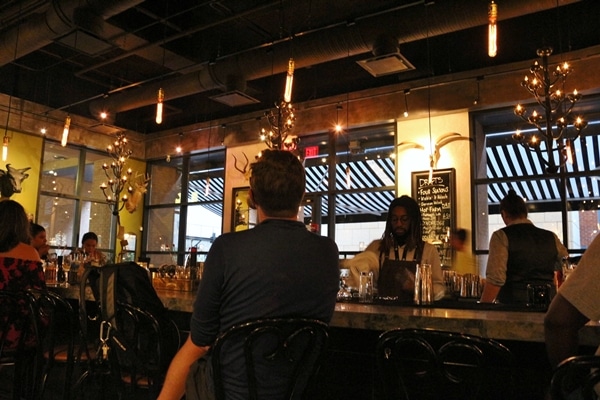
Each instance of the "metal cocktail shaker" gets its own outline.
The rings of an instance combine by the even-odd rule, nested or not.
[[[430,305],[433,301],[432,285],[431,264],[418,264],[416,269],[415,280],[414,303],[420,305]]]

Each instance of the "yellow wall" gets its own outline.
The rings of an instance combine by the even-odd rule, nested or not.
[[[42,157],[44,142],[44,137],[16,132],[13,132],[9,146],[8,157],[4,166],[0,166],[0,169],[6,170],[6,164],[11,164],[11,167],[22,169],[21,168],[31,167],[28,171],[29,177],[22,182],[22,192],[15,194],[10,198],[22,204],[27,213],[32,215],[34,220],[37,220],[37,205],[39,193],[40,173],[42,166]],[[144,200],[142,199],[136,211],[129,213],[125,208],[120,212],[121,223],[126,233],[133,233],[137,235],[136,248],[136,255],[140,255],[141,245],[141,229],[143,222],[143,206]],[[144,174],[146,170],[146,163],[143,161],[132,159],[127,160],[127,166],[140,174]],[[115,245],[117,255],[121,249],[118,238]]]
[[[12,138],[9,145],[7,161],[0,168],[6,171],[6,164],[10,164],[14,168],[20,169],[30,167],[27,173],[30,176],[22,182],[22,191],[13,195],[11,199],[20,203],[25,209],[27,213],[36,216],[39,183],[43,144],[43,137],[14,132],[12,132]]]
[[[143,211],[144,199],[142,199],[138,205],[137,209],[132,213],[128,212],[124,207],[120,214],[121,224],[124,228],[124,233],[132,233],[137,235],[135,252],[136,250],[136,257],[140,255],[141,247],[141,230],[143,222]],[[145,174],[146,168],[146,163],[143,161],[130,159],[126,163],[127,167],[140,174]],[[115,243],[115,247],[117,255],[121,248],[119,239],[117,238]],[[133,250],[130,246],[128,250]]]

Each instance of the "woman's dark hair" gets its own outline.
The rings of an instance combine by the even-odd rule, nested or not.
[[[280,150],[267,150],[262,152],[261,157],[251,165],[250,185],[255,203],[261,206],[267,215],[271,217],[291,217],[296,216],[305,191],[305,171],[303,165],[292,152]]]
[[[45,232],[45,228],[41,225],[31,222],[30,225],[30,233],[32,238],[33,238],[39,234],[41,232]]]
[[[93,232],[88,232],[84,234],[82,238],[82,245],[86,240],[91,239],[96,240],[94,241],[98,242],[98,236]]]
[[[510,189],[507,194],[500,202],[500,210],[503,211],[513,218],[522,217],[527,217],[527,208],[525,202],[522,197],[518,196],[514,190]]]
[[[400,197],[393,200],[389,207],[386,222],[386,227],[381,239],[380,250],[383,254],[388,254],[391,248],[394,246],[395,242],[391,221],[392,215],[392,210],[397,207],[404,207],[411,221],[406,247],[409,251],[415,249],[422,241],[422,232],[423,230],[421,212],[418,204],[414,199],[406,195]]]
[[[0,201],[0,221],[3,221],[0,225],[0,252],[6,252],[14,248],[20,243],[30,244],[30,223],[26,213],[22,205],[12,200]]]

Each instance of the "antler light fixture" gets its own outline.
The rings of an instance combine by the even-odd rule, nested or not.
[[[581,94],[575,90],[571,93],[566,93],[564,89],[567,77],[572,70],[566,61],[552,70],[548,67],[548,59],[552,52],[552,48],[546,47],[538,50],[537,55],[541,57],[541,64],[536,60],[530,69],[530,74],[525,77],[521,84],[525,89],[535,97],[537,103],[542,109],[530,111],[524,106],[518,103],[513,112],[535,128],[533,132],[527,134],[517,130],[512,136],[514,140],[523,145],[526,149],[536,153],[547,173],[556,173],[572,156],[573,143],[579,136],[581,131],[587,126],[587,122],[580,116],[573,116],[572,109],[581,98]],[[568,130],[569,126],[573,126],[574,130]]]

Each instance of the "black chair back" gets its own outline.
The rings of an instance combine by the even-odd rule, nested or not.
[[[130,304],[117,302],[116,321],[119,328],[114,333],[113,343],[118,342],[117,346],[112,346],[117,356],[117,362],[115,366],[124,383],[129,387],[131,395],[139,389],[144,389],[149,391],[150,398],[156,397],[160,390],[168,367],[173,356],[173,348],[177,349],[179,345],[179,331],[175,323],[161,323],[152,313]]]
[[[551,383],[551,396],[552,400],[574,399],[589,400],[595,400],[600,398],[598,394],[600,391],[596,392],[595,386],[600,383],[600,356],[594,355],[582,355],[568,358],[562,361],[554,372]]]
[[[45,322],[42,328],[44,334],[43,349],[44,366],[41,378],[41,394],[43,398],[50,374],[54,371],[57,364],[61,364],[65,368],[56,369],[61,375],[52,374],[52,379],[63,382],[62,398],[66,400],[70,399],[70,390],[73,385],[72,379],[76,362],[83,360],[87,362],[90,358],[88,347],[86,343],[86,337],[81,330],[78,313],[73,307],[70,302],[56,293],[49,291],[37,291],[31,290],[35,295],[40,316]]]
[[[383,399],[503,399],[512,398],[512,392],[514,388],[511,370],[514,364],[514,359],[509,349],[494,340],[464,334],[424,329],[395,329],[381,333],[376,345],[376,374],[380,380],[380,391]]]
[[[42,339],[39,328],[39,322],[35,298],[29,291],[13,292],[0,289],[0,369],[13,368],[12,386],[11,390],[13,399],[37,399],[39,392],[39,370],[41,363],[41,355],[40,346]],[[8,373],[3,370],[3,374]]]
[[[212,349],[212,363],[216,400],[225,400],[225,387],[234,380],[238,387],[249,392],[242,397],[252,400],[260,399],[262,393],[277,394],[274,398],[287,399],[300,399],[317,370],[328,341],[328,325],[318,320],[296,318],[266,319],[249,322],[232,327],[218,337]],[[245,370],[241,376],[232,376],[228,365],[243,364]]]

